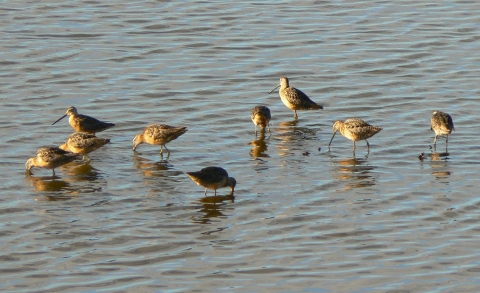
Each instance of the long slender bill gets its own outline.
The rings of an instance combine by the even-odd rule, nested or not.
[[[54,125],[55,124],[67,116],[68,115],[65,115],[63,116],[53,123],[51,124]]]
[[[271,93],[279,87],[282,85],[280,84],[278,84],[275,88],[270,91],[269,94]]]
[[[337,131],[336,130],[333,134],[328,146],[329,148],[331,144],[331,142],[332,142],[335,135]]]

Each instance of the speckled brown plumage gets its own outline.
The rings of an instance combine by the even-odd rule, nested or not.
[[[77,109],[71,105],[67,110],[65,115],[60,118],[51,125],[54,125],[65,117],[69,115],[69,123],[76,132],[85,132],[95,134],[96,132],[100,132],[112,127],[116,124],[101,121],[95,118],[86,115],[78,114]]]
[[[269,108],[265,106],[256,106],[252,109],[251,114],[251,119],[255,125],[255,134],[257,134],[257,125],[261,125],[260,126],[264,131],[267,126],[270,133],[270,129],[269,124],[271,117],[271,113]]]
[[[142,133],[135,136],[133,140],[133,150],[135,151],[138,145],[142,143],[146,143],[154,145],[160,145],[160,154],[164,153],[162,147],[166,149],[169,156],[171,152],[167,149],[166,144],[184,134],[187,130],[187,128],[182,126],[178,127],[171,126],[164,124],[153,124],[146,127]]]
[[[333,127],[334,132],[330,141],[329,148],[337,131],[340,131],[343,136],[353,141],[353,152],[357,148],[355,142],[361,140],[365,140],[369,151],[369,144],[367,139],[373,136],[382,130],[380,127],[372,126],[366,122],[358,118],[352,118],[345,120],[345,122],[338,120],[334,122]]]
[[[454,125],[452,117],[448,114],[444,112],[438,111],[434,111],[431,118],[431,128],[435,133],[434,144],[436,147],[436,141],[438,136],[446,136],[446,142],[448,145],[448,136],[454,129]]]
[[[287,77],[280,77],[280,84],[275,87],[270,93],[274,91],[276,88],[280,87],[279,94],[282,101],[288,108],[294,111],[294,118],[298,118],[296,111],[299,110],[312,110],[323,109],[323,106],[319,105],[314,102],[304,93],[300,90],[289,86],[289,81]]]
[[[29,159],[25,164],[27,172],[31,174],[31,170],[33,167],[49,169],[52,169],[52,174],[55,175],[54,168],[56,168],[72,161],[81,155],[63,150],[57,147],[44,147],[39,149],[34,157]]]
[[[234,177],[229,177],[227,171],[220,167],[206,167],[199,171],[193,172],[186,172],[189,177],[196,183],[201,186],[205,187],[205,197],[206,195],[207,189],[213,189],[216,197],[216,191],[218,188],[227,187],[227,186],[231,188],[231,194],[233,194],[236,185],[236,181]]]
[[[89,161],[87,154],[97,149],[110,142],[110,139],[106,139],[97,137],[94,134],[82,132],[76,132],[72,133],[65,143],[60,146],[61,149],[75,153],[83,155],[83,159]]]

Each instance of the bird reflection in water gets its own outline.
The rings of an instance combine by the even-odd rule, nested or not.
[[[72,191],[73,189],[70,183],[64,180],[59,180],[60,177],[44,176],[39,177],[27,175],[26,179],[31,186],[33,186],[35,192],[42,194],[42,196],[34,199],[36,201],[62,201],[71,199],[79,197]]]
[[[335,166],[335,171],[334,178],[346,182],[345,190],[368,187],[376,184],[376,177],[370,174],[376,167],[369,165],[367,160],[353,157],[353,158],[334,160],[332,158],[332,161]]]
[[[277,144],[277,146],[280,150],[279,156],[285,156],[291,154],[292,151],[296,150],[300,150],[305,151],[304,146],[304,141],[316,139],[316,131],[310,128],[302,126],[298,126],[299,120],[295,120],[291,121],[286,121],[278,123],[278,135],[281,139],[281,143]]]
[[[233,203],[235,198],[232,194],[224,196],[219,195],[203,197],[198,200],[202,205],[200,210],[197,211],[204,214],[201,216],[194,216],[191,218],[194,223],[207,224],[211,223],[212,219],[217,218],[225,218],[229,216],[223,213],[224,211],[233,209],[230,205],[229,208],[225,202],[229,202]]]
[[[135,168],[141,171],[145,177],[174,177],[183,174],[183,172],[175,170],[172,170],[173,166],[169,164],[167,160],[153,161],[140,156],[137,152],[134,152],[133,159],[133,163]]]
[[[68,181],[77,182],[82,181],[95,182],[99,180],[102,176],[92,165],[79,162],[72,162],[69,166],[61,167],[63,172],[68,176],[69,174]]]
[[[251,141],[249,144],[252,145],[252,150],[251,148],[250,155],[255,158],[261,157],[266,158],[270,157],[269,156],[269,155],[265,153],[267,151],[268,145],[267,146],[268,138],[266,142],[265,139],[265,131],[266,130],[262,129],[258,138]]]
[[[430,154],[431,159],[432,175],[436,177],[438,179],[444,179],[452,174],[450,171],[446,170],[448,166],[448,158],[449,154],[448,152],[444,152],[440,153],[434,151],[434,152]],[[447,182],[444,183],[448,183],[448,180]]]
[[[63,180],[59,180],[57,179],[61,177],[53,176],[55,177],[49,176],[32,176],[28,173],[25,177],[27,182],[34,187],[34,191],[37,192],[57,192],[66,190],[70,185],[69,183]]]

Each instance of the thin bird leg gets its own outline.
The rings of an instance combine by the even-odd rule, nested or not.
[[[53,168],[52,171],[52,176],[55,176],[55,172]]]
[[[216,198],[216,188],[214,191],[214,195]]]
[[[356,144],[354,140],[353,142],[353,149],[354,153],[356,149]]]
[[[255,125],[255,137],[257,137],[257,125]]]
[[[269,134],[271,134],[270,128],[269,124],[267,125],[268,127]]]
[[[294,112],[294,118],[297,119],[298,119],[298,116],[295,109]]]
[[[163,158],[163,147],[162,149],[163,145],[160,145],[160,154]]]
[[[446,135],[446,144],[448,144],[448,135]]]
[[[206,187],[204,194],[204,196],[206,196],[207,190],[207,189]]]
[[[367,140],[366,141],[368,150],[369,152],[369,144]]]
[[[437,135],[435,135],[434,142],[434,146],[436,146]]]
[[[170,156],[170,152],[166,146],[165,144],[164,147],[168,153],[167,158]]]

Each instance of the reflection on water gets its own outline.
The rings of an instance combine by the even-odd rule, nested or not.
[[[137,152],[134,152],[133,159],[133,163],[135,168],[141,171],[145,177],[168,177],[177,176],[183,173],[182,171],[170,170],[174,167],[166,160],[162,160],[155,162],[140,156]]]
[[[151,189],[147,193],[148,197],[157,196],[163,193],[167,193],[176,189],[180,180],[178,176],[184,176],[184,173],[182,171],[174,170],[172,165],[166,160],[161,159],[160,161],[155,162],[140,156],[135,151],[133,157],[133,164],[136,169],[141,171],[144,177],[143,184]]]
[[[430,154],[431,160],[432,158],[431,165],[433,172],[432,170],[432,175],[436,177],[436,179],[444,179],[440,182],[449,183],[448,181],[444,181],[447,177],[451,175],[451,172],[447,169],[448,167],[448,159],[449,153],[447,152],[440,153],[436,152],[434,152]]]
[[[306,140],[312,140],[316,139],[316,131],[307,127],[303,126],[298,126],[299,120],[288,121],[280,122],[277,127],[278,131],[279,137],[281,137],[281,142],[275,146],[281,151],[278,155],[283,156],[288,155],[290,151],[297,150],[301,150]]]
[[[101,183],[106,184],[106,181],[97,170],[88,163],[78,162],[72,162],[67,165],[64,165],[59,168],[62,170],[62,177],[56,176],[47,176],[37,177],[26,174],[26,179],[34,188],[35,192],[58,192],[63,194],[63,196],[53,195],[48,195],[43,199],[35,199],[38,200],[46,200],[50,201],[55,200],[65,200],[73,198],[74,194],[98,192],[102,190]]]
[[[332,176],[337,180],[345,181],[346,185],[344,189],[348,190],[356,188],[361,188],[376,185],[376,178],[371,174],[375,167],[368,164],[368,161],[365,159],[354,158],[341,159],[335,161],[332,157],[332,161],[335,166],[335,172]]]
[[[60,167],[64,173],[64,174],[69,176],[67,180],[71,182],[88,181],[92,182],[97,181],[102,177],[98,170],[93,167],[90,163],[80,162],[73,162],[67,166]]]
[[[54,192],[63,191],[67,189],[70,185],[69,183],[63,180],[59,180],[57,179],[61,177],[53,176],[46,176],[36,177],[29,175],[31,174],[26,173],[26,177],[25,177],[29,184],[34,187],[34,191],[37,192]]]
[[[224,196],[211,196],[203,197],[198,200],[202,205],[199,212],[204,214],[201,216],[195,216],[191,219],[193,223],[207,224],[211,222],[213,218],[225,217],[229,216],[223,213],[227,208],[227,204],[223,202],[229,202],[233,203],[235,198],[232,194]],[[233,205],[228,207],[229,212],[231,212],[233,208]]]
[[[255,158],[260,157],[264,157],[268,158],[270,156],[269,155],[265,153],[268,147],[268,146],[265,140],[265,131],[263,128],[260,132],[260,134],[256,139],[251,141],[250,144],[252,147],[251,152],[250,150],[250,155]]]

